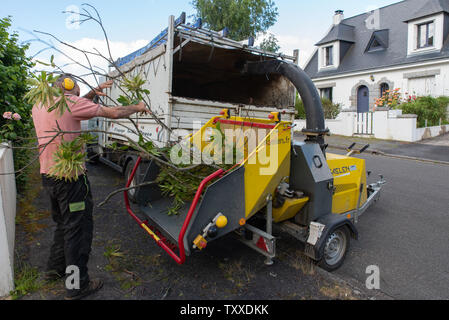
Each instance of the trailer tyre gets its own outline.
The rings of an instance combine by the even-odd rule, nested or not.
[[[322,249],[322,255],[323,259],[319,263],[318,265],[327,271],[332,272],[340,268],[343,264],[350,246],[350,232],[346,226],[341,226],[343,227],[338,228],[329,234]]]
[[[135,164],[134,160],[130,160],[127,165],[126,167],[125,174],[126,183],[128,182],[133,170],[135,166]],[[136,193],[136,189],[133,189],[128,191],[128,196],[129,200],[133,203],[135,203],[137,202]],[[136,178],[135,176],[130,186],[131,187],[136,185]]]

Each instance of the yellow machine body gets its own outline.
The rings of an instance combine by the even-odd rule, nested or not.
[[[291,122],[276,121],[276,116],[272,119],[260,119],[236,117],[227,117],[225,112],[222,117],[214,117],[194,135],[189,138],[192,144],[203,152],[213,154],[215,146],[210,136],[214,134],[212,129],[219,129],[226,138],[226,144],[232,144],[240,155],[240,159],[234,159],[239,167],[245,167],[244,183],[245,195],[245,215],[244,219],[248,220],[265,206],[269,195],[273,196],[276,188],[284,178],[289,176],[291,156]],[[297,202],[293,206],[298,207]]]
[[[283,179],[289,176],[290,172],[291,150],[291,123],[279,123],[274,130],[270,131],[265,138],[259,145],[250,155],[244,163],[245,169],[245,188],[246,218],[247,220],[259,211],[266,205],[268,195],[274,196],[274,192]]]
[[[366,167],[365,160],[334,154],[327,154],[327,162],[331,170],[334,180],[335,191],[332,203],[332,213],[337,214],[344,214],[357,209],[357,205],[362,206],[367,202],[367,190]],[[296,199],[287,199],[282,207],[273,209],[273,218],[276,223],[288,220],[293,218],[302,210],[310,199],[307,197]]]
[[[332,213],[337,214],[343,214],[353,210],[356,210],[358,205],[363,206],[367,200],[367,188],[366,165],[365,160],[361,159],[328,153],[327,156],[327,161],[332,173],[334,180],[335,193],[333,199],[333,204]],[[362,191],[360,195],[360,190]]]
[[[309,197],[305,197],[301,198],[287,199],[286,200],[284,204],[281,208],[273,208],[273,221],[277,223],[284,221],[289,220],[293,218],[302,210],[309,200]]]
[[[232,137],[232,141],[227,138],[226,144],[232,142],[235,147],[241,154],[241,161],[237,162],[237,166],[245,168],[244,178],[245,204],[245,216],[241,219],[248,220],[266,206],[268,195],[274,197],[277,186],[290,176],[291,160],[291,149],[292,135],[290,122],[277,121],[276,116],[271,119],[252,119],[237,117],[229,117],[227,113],[223,113],[223,116],[213,118],[194,135],[188,137],[191,143],[203,153],[214,155],[216,138],[211,138],[213,129],[218,129],[227,137]],[[332,214],[343,214],[357,209],[358,205],[362,206],[367,200],[366,179],[366,169],[365,160],[328,153],[326,158],[334,179],[335,192],[333,198]],[[294,218],[305,206],[309,200],[308,196],[300,198],[287,199],[281,208],[273,208],[273,218],[276,223],[285,221]],[[362,183],[364,187],[360,193]]]

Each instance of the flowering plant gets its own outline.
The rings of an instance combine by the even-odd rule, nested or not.
[[[407,103],[414,102],[419,98],[414,94],[415,95],[409,95],[408,91],[407,93],[405,93]]]
[[[16,113],[13,114],[12,112],[6,112],[3,114],[3,118],[7,120],[13,120],[18,121],[22,120],[22,116],[21,118],[20,114]]]
[[[402,103],[401,93],[399,88],[392,90],[386,90],[382,97],[376,100],[375,103],[375,107],[384,107],[393,108],[397,106]]]
[[[17,138],[16,126],[23,128],[24,125],[20,122],[22,119],[21,115],[17,113],[15,113],[8,111],[3,114],[3,119],[5,119],[6,123],[1,127],[0,132],[0,137],[8,137],[9,139],[13,139],[13,140]]]

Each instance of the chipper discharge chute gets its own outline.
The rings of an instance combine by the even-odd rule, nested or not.
[[[379,198],[383,180],[368,186],[365,160],[350,157],[353,153],[362,152],[353,150],[346,156],[327,154],[323,138],[328,132],[325,127],[324,115],[319,95],[311,80],[298,66],[278,60],[261,62],[248,62],[241,71],[247,74],[280,74],[292,82],[303,99],[307,116],[307,127],[303,130],[307,137],[306,142],[297,142],[293,140],[292,122],[282,121],[281,113],[272,113],[268,119],[243,118],[229,115],[229,110],[223,110],[221,115],[213,118],[192,136],[185,139],[200,155],[214,156],[231,154],[230,159],[236,164],[231,168],[218,170],[201,183],[192,202],[188,203],[174,217],[166,214],[172,200],[163,196],[156,184],[137,189],[137,203],[145,219],[141,220],[132,210],[125,191],[125,201],[129,213],[178,264],[183,264],[188,256],[194,252],[204,250],[210,242],[233,232],[245,244],[267,257],[266,263],[270,265],[276,254],[276,239],[273,235],[273,227],[294,237],[301,242],[305,254],[321,264],[326,270],[335,270],[343,263],[351,237],[357,238],[356,224],[360,215]],[[128,188],[136,177],[138,183],[153,181],[157,178],[160,169],[156,160],[144,163],[139,158],[128,182]],[[263,221],[263,229],[255,226],[254,222]],[[216,137],[221,134],[222,140]]]

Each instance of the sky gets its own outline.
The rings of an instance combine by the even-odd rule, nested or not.
[[[25,41],[35,38],[30,32],[34,30],[51,33],[68,43],[88,50],[94,48],[106,53],[106,46],[101,29],[94,22],[88,22],[77,27],[69,23],[70,15],[62,11],[72,11],[83,8],[82,4],[86,2],[96,7],[100,13],[106,30],[110,39],[112,54],[115,59],[126,55],[144,46],[168,26],[168,17],[172,15],[179,16],[182,12],[186,12],[189,22],[193,21],[194,10],[191,4],[191,0],[131,0],[125,1],[107,0],[84,0],[80,1],[52,0],[39,1],[21,0],[3,1],[0,7],[0,18],[12,15],[12,30],[18,32],[20,41]],[[300,65],[304,65],[314,51],[314,44],[323,38],[331,25],[335,10],[344,10],[345,17],[349,17],[367,12],[400,1],[398,0],[317,0],[313,1],[305,0],[274,0],[278,8],[279,13],[278,22],[268,31],[277,37],[283,53],[291,55],[294,49],[300,49]],[[45,51],[37,55],[37,59],[47,61],[51,54],[55,54],[55,61],[59,66],[71,61],[57,52]],[[30,56],[39,52],[44,46],[40,43],[32,42],[29,52]],[[69,56],[78,60],[84,58],[78,53],[63,49]],[[66,71],[80,75],[85,71],[73,66]],[[107,64],[100,59],[93,62],[105,69]],[[47,36],[39,35],[46,41],[51,39]]]

